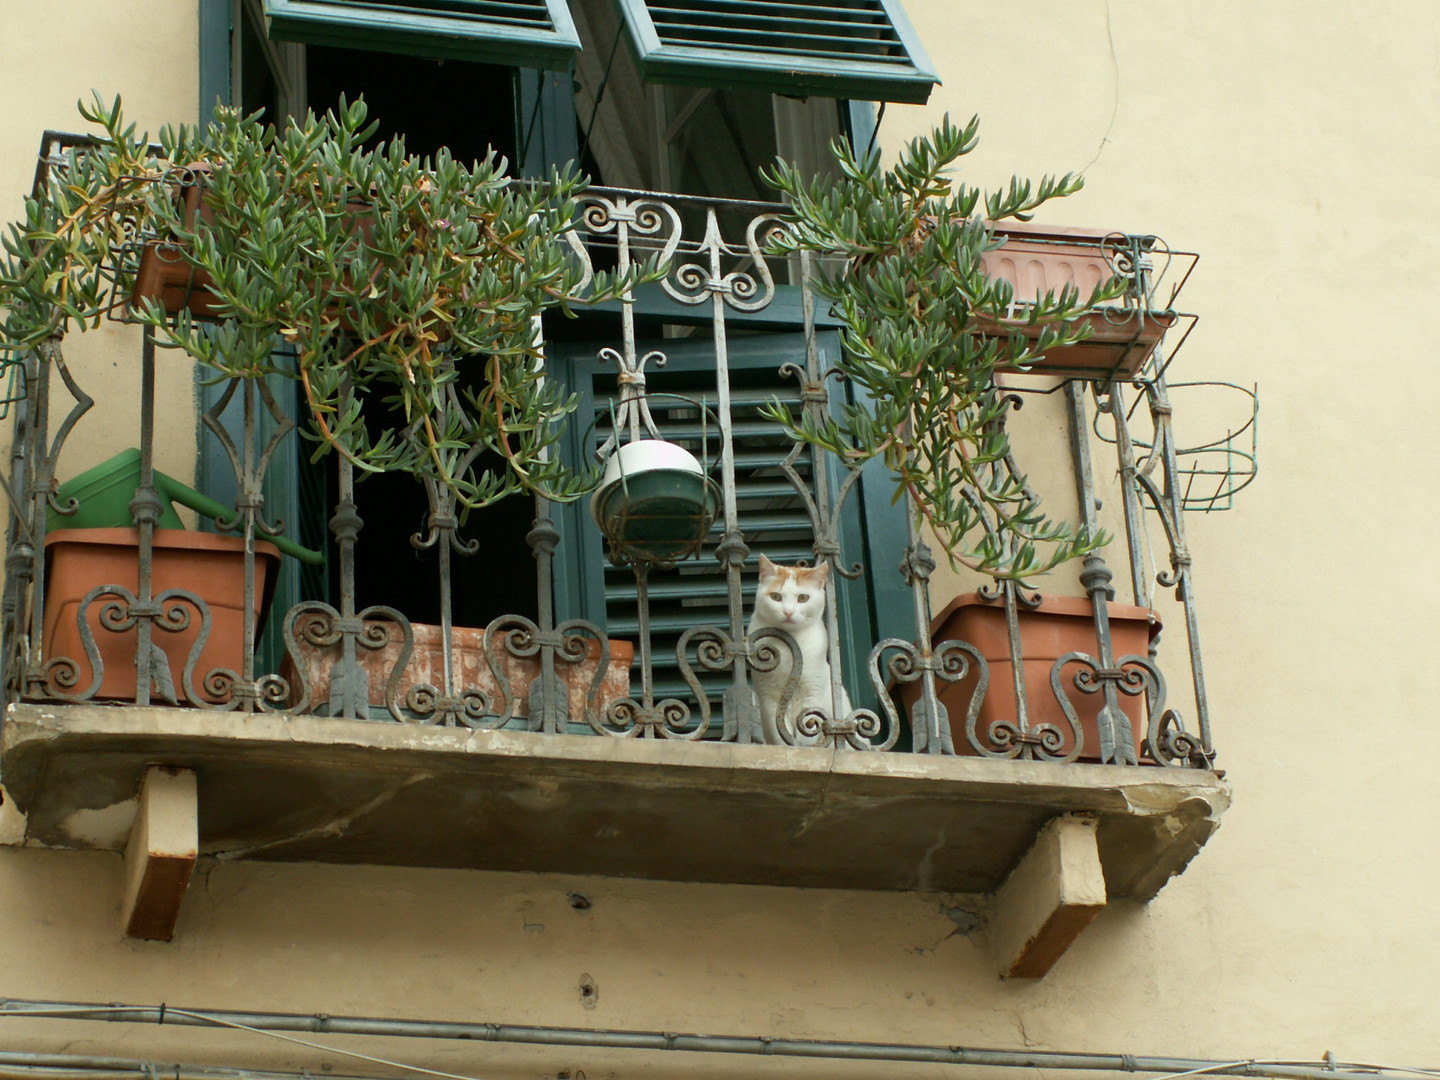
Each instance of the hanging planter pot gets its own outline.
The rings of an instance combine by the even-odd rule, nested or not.
[[[1175,311],[1150,308],[1145,268],[1129,260],[1131,239],[1119,232],[1008,221],[994,224],[996,236],[1006,239],[1003,246],[980,256],[985,274],[1011,283],[1016,304],[1014,323],[1004,324],[981,318],[983,333],[998,333],[1014,328],[1034,343],[1042,328],[1025,324],[1026,305],[1071,286],[1084,298],[1119,271],[1132,281],[1132,292],[1145,301],[1104,305],[1081,316],[1076,322],[1089,329],[1089,337],[1068,346],[1050,349],[1026,367],[1025,372],[1108,381],[1133,378],[1141,371],[1165,334],[1181,318]],[[1019,369],[1006,366],[999,370],[1016,373]]]
[[[186,261],[183,246],[175,239],[149,239],[144,244],[130,299],[131,307],[145,300],[155,300],[170,316],[187,309],[197,320],[214,321],[219,319],[219,301],[212,289],[213,282],[209,274],[193,267]],[[202,162],[188,166],[176,180],[164,181],[173,185],[173,200],[185,228],[191,231],[212,221],[211,211],[204,204],[205,181],[210,171],[209,165]]]
[[[609,542],[613,554],[628,561],[648,563],[674,563],[698,551],[717,515],[720,492],[695,456],[680,445],[659,439],[641,439],[621,445],[608,459],[603,481],[591,500],[591,516]]]

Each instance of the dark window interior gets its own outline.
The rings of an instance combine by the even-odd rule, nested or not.
[[[262,34],[249,7],[242,4],[239,9],[241,108],[247,114],[263,109],[266,117],[273,120],[281,116],[280,94],[275,75],[267,59]]]
[[[380,121],[377,141],[403,135],[409,152],[428,156],[444,145],[460,161],[481,160],[491,147],[515,162],[514,69],[485,65],[311,46],[306,55],[308,103],[318,113],[336,106],[342,94],[350,101],[363,94],[372,120]],[[417,622],[440,622],[439,556],[434,548],[418,550],[410,546],[411,535],[426,535],[429,509],[423,487],[406,474],[367,475],[356,484],[356,503],[364,524],[356,551],[356,608],[379,604],[395,607]],[[452,552],[451,589],[454,625],[481,627],[505,612],[537,617],[535,562],[524,539],[534,520],[533,499],[516,496],[470,515],[460,535],[479,544],[479,550],[470,556]],[[338,488],[337,467],[333,453],[326,460],[326,480],[332,494]],[[332,561],[330,589],[338,599],[338,566]],[[371,424],[385,424],[384,417],[371,417]]]
[[[734,199],[775,200],[775,192],[759,180],[759,169],[773,163],[777,149],[770,94],[744,91],[680,88],[667,88],[667,99],[681,102],[689,116],[672,134],[669,148],[672,185],[679,192]]]
[[[430,155],[444,145],[458,161],[481,160],[491,146],[513,163],[516,159],[514,107],[514,69],[452,60],[435,60],[403,55],[313,46],[306,48],[307,96],[310,108],[318,114],[337,106],[342,93],[350,101],[363,94],[372,120],[381,123],[376,139],[388,141],[402,135],[411,154]]]

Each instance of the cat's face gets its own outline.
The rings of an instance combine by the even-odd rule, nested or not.
[[[808,625],[818,622],[823,615],[825,607],[825,589],[829,568],[828,563],[814,568],[778,566],[761,554],[759,583],[754,608],[755,617],[761,624],[785,628]]]

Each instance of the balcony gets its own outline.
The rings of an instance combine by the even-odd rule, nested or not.
[[[652,251],[670,260],[666,278],[573,323],[547,324],[547,374],[579,397],[579,414],[555,452],[582,463],[633,424],[691,450],[716,488],[717,514],[693,556],[649,562],[608,549],[586,502],[508,501],[463,523],[447,494],[398,476],[360,482],[347,461],[309,468],[284,377],[234,382],[207,390],[205,494],[157,470],[156,343],[140,342],[138,426],[98,468],[65,450],[92,423],[104,373],[68,363],[60,341],[11,357],[16,384],[4,628],[7,699],[2,776],[33,844],[127,851],[129,932],[167,938],[196,856],[518,870],[704,882],[969,894],[987,915],[1003,974],[1040,975],[1108,898],[1150,899],[1206,843],[1229,799],[1212,744],[1183,511],[1228,498],[1241,481],[1234,468],[1208,469],[1206,453],[1236,458],[1235,437],[1188,452],[1172,436],[1169,365],[1192,320],[1176,312],[1173,287],[1193,263],[1146,236],[1014,229],[1011,252],[1018,299],[1093,273],[1126,273],[1132,286],[1067,364],[1006,376],[1013,394],[1063,429],[1068,450],[1045,465],[1085,520],[1114,522],[1120,538],[1057,595],[943,575],[882,471],[854,471],[783,435],[766,403],[822,416],[849,390],[828,375],[839,341],[805,289],[808,260],[775,261],[763,245],[784,207],[595,189],[583,197],[573,253],[588,266],[620,267]],[[753,687],[781,653],[799,682],[802,654],[784,632],[746,633],[758,556],[828,563],[828,652],[845,707],[765,723]],[[1080,645],[1036,655],[1023,628],[1039,616],[1078,632]],[[1173,591],[1162,650],[1146,540],[1162,537],[1160,586]],[[967,637],[944,637],[952,615]],[[304,492],[327,491],[323,512]],[[211,513],[220,532],[195,529]]]

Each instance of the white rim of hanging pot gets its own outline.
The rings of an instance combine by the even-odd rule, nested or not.
[[[604,532],[599,511],[610,491],[618,484],[623,484],[627,477],[650,472],[667,471],[682,472],[704,477],[705,473],[701,463],[692,453],[676,443],[654,439],[641,439],[621,445],[608,457],[602,482],[590,499],[590,512],[593,522]]]

